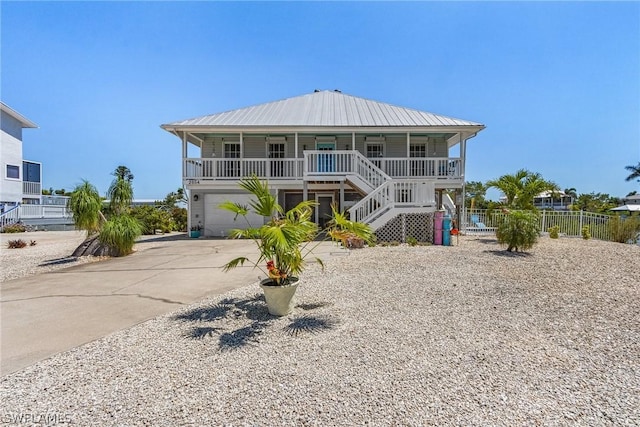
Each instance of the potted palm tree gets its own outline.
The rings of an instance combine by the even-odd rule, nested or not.
[[[233,212],[238,217],[243,217],[247,224],[247,228],[230,230],[230,238],[248,238],[254,240],[260,254],[254,262],[246,257],[234,258],[223,267],[227,271],[248,262],[263,271],[267,277],[260,282],[270,314],[280,316],[288,314],[293,307],[293,297],[300,282],[299,275],[306,268],[306,258],[313,256],[313,249],[320,243],[316,241],[322,231],[312,219],[312,209],[316,205],[316,201],[304,201],[285,212],[266,184],[254,176],[242,180],[239,186],[254,196],[248,206],[228,201],[221,204],[220,208]],[[334,208],[334,217],[326,234],[335,239],[340,239],[338,232],[343,232],[345,226],[351,227],[349,231],[353,236],[362,238],[371,243],[373,234],[369,226],[349,221],[340,214],[337,222]],[[266,218],[264,224],[256,227],[252,226],[246,217],[251,212]],[[321,258],[313,257],[319,264],[323,266]]]

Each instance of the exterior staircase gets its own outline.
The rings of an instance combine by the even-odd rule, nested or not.
[[[305,153],[305,179],[310,180],[339,176],[344,178],[350,185],[363,193],[365,197],[349,209],[350,219],[368,224],[375,230],[383,226],[389,221],[400,214],[413,213],[421,213],[435,210],[436,206],[435,195],[435,185],[433,181],[428,179],[394,179],[389,176],[358,151],[313,151]]]
[[[1,214],[0,215],[0,231],[4,230],[4,226],[5,227],[18,223],[20,220],[20,203]]]

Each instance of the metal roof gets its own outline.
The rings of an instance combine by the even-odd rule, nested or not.
[[[11,108],[3,102],[0,101],[0,110],[6,113],[21,123],[22,128],[38,128],[38,126],[34,123],[29,120],[16,111]]]
[[[482,124],[402,107],[348,95],[338,91],[317,91],[313,93],[248,107],[162,125],[163,128],[194,127],[269,127],[273,126],[284,127],[445,127],[471,126],[484,128]]]

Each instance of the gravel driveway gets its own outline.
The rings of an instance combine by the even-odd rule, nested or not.
[[[640,425],[640,247],[592,240],[543,238],[529,254],[507,254],[491,239],[463,237],[456,247],[378,247],[351,251],[350,255],[327,258],[324,272],[313,264],[305,274],[297,296],[298,305],[291,315],[281,318],[269,317],[256,284],[200,303],[58,355],[2,379],[0,421],[9,424],[20,416],[50,415],[62,424],[114,426],[240,425],[263,426],[294,425],[324,426],[377,425]]]

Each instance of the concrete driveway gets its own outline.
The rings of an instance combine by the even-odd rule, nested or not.
[[[52,272],[0,283],[1,375],[12,373],[53,355],[198,301],[208,296],[221,294],[257,281],[260,271],[249,266],[243,267],[224,273],[221,267],[228,261],[239,256],[255,256],[257,252],[253,241],[217,239],[189,239],[183,235],[154,238],[148,248],[127,257],[80,265]],[[315,252],[318,257],[337,249],[329,242],[321,244]]]

